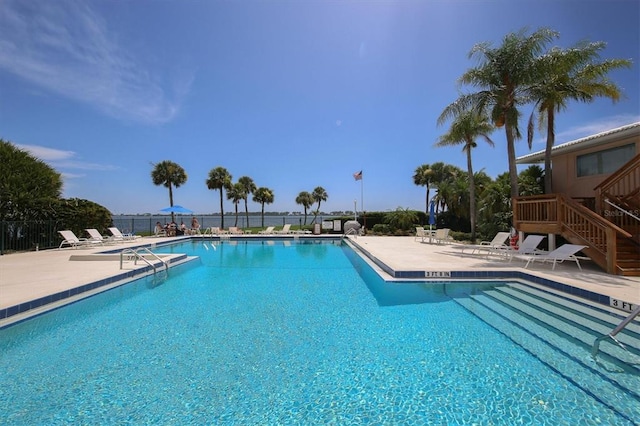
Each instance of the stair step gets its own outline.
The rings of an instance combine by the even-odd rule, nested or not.
[[[628,314],[607,306],[594,306],[566,298],[565,295],[552,292],[547,289],[538,288],[528,284],[510,283],[507,286],[498,288],[502,290],[505,288],[514,289],[523,293],[533,295],[557,306],[561,306],[576,312],[582,312],[587,311],[589,316],[608,325],[612,329],[616,327]],[[636,319],[627,325],[623,332],[630,334],[640,342],[640,320]]]
[[[490,290],[483,293],[527,316],[532,320],[541,322],[548,327],[552,327],[556,333],[562,333],[568,339],[573,339],[589,351],[598,336],[609,334],[613,327],[607,327],[584,316],[580,316],[560,307],[554,307],[553,305],[543,306],[539,300],[526,303],[498,290]],[[616,338],[629,347],[630,351],[626,351],[614,344],[606,345],[601,345],[601,352],[624,363],[629,364],[640,361],[640,340],[630,335],[625,335],[621,332]],[[640,376],[640,365],[631,368]]]
[[[640,415],[640,406],[636,403],[625,402],[623,395],[634,395],[640,397],[637,392],[640,387],[640,379],[635,374],[622,374],[620,367],[606,361],[593,362],[589,351],[570,343],[550,330],[483,294],[479,294],[465,298],[457,298],[456,301],[482,320],[502,333],[542,362],[563,376],[597,400],[621,413],[628,419],[637,419]]]

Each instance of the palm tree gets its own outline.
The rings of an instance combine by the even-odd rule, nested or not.
[[[488,121],[488,116],[472,111],[466,111],[455,117],[447,133],[441,136],[435,146],[442,147],[462,144],[467,157],[468,184],[469,192],[469,214],[471,230],[471,238],[475,240],[476,228],[476,200],[474,174],[473,169],[471,152],[477,145],[475,139],[482,136],[489,145],[494,146],[493,142],[488,136],[494,129],[493,125]],[[438,125],[444,124],[440,119]]]
[[[220,190],[220,201],[221,223],[221,228],[224,228],[224,221],[223,198],[223,190],[225,189],[229,190],[232,184],[232,175],[223,167],[217,167],[214,169],[210,170],[208,177],[206,181],[207,188],[211,190]]]
[[[432,174],[431,178],[431,182],[437,190],[437,194],[433,198],[436,202],[436,211],[443,210],[448,207],[450,195],[454,191],[450,190],[452,181],[455,181],[462,172],[462,170],[455,166],[441,162],[436,162],[431,165]]]
[[[430,164],[424,164],[416,168],[413,177],[414,184],[420,186],[426,186],[426,193],[425,214],[428,215],[430,196],[430,187],[433,171],[429,165]]]
[[[274,202],[274,194],[272,190],[266,187],[259,187],[252,193],[254,194],[252,199],[253,201],[261,204],[261,227],[264,228],[264,208],[265,204],[270,204]]]
[[[245,206],[245,211],[247,222],[247,227],[249,227],[249,223],[248,204],[247,202],[249,194],[251,194],[255,191],[257,187],[252,178],[246,176],[242,176],[237,182],[243,187],[244,195],[243,197]]]
[[[168,160],[166,160],[156,164],[152,164],[154,168],[151,173],[152,180],[155,185],[163,185],[169,189],[170,206],[173,207],[173,192],[172,187],[178,188],[187,181],[188,177],[184,169],[176,163]],[[172,211],[171,214],[172,222],[175,222],[175,215]]]
[[[236,183],[232,185],[227,189],[227,199],[232,201],[234,205],[235,209],[235,222],[234,226],[238,227],[238,205],[246,196],[244,187],[241,183]]]
[[[319,186],[313,190],[313,191],[311,195],[314,201],[318,203],[317,208],[314,213],[314,218],[312,223],[315,223],[318,214],[319,214],[320,210],[320,206],[322,201],[326,201],[328,199],[328,195],[325,189]]]
[[[459,99],[446,107],[438,120],[443,120],[457,116],[462,112],[472,109],[483,112],[487,107],[492,121],[496,127],[504,126],[506,135],[510,182],[512,197],[518,197],[518,176],[515,159],[515,140],[521,138],[518,122],[520,114],[518,107],[529,102],[527,91],[535,80],[536,74],[536,60],[549,42],[558,37],[558,33],[546,28],[541,28],[527,36],[524,30],[506,35],[500,47],[492,48],[490,43],[479,43],[470,50],[469,57],[478,57],[480,64],[464,73],[459,79],[459,84],[467,84],[480,88],[479,92],[462,95]]]
[[[307,211],[312,205],[314,201],[312,194],[306,191],[301,191],[298,195],[295,200],[296,204],[301,204],[304,208],[304,225],[306,225],[307,219]]]
[[[530,117],[528,125],[528,141],[530,149],[532,143],[535,114],[539,115],[539,126],[542,130],[546,124],[547,137],[545,151],[545,193],[552,193],[552,187],[551,150],[555,142],[555,114],[567,108],[568,101],[573,100],[586,103],[594,101],[596,97],[603,97],[610,98],[614,103],[621,98],[621,91],[619,87],[607,78],[608,72],[615,69],[632,66],[630,60],[614,59],[597,62],[599,58],[599,52],[606,47],[606,43],[602,42],[587,43],[582,42],[566,50],[555,48],[538,59],[538,77],[530,89],[529,94],[535,103],[534,109]]]

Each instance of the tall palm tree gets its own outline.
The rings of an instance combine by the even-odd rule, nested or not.
[[[461,113],[455,117],[447,133],[441,136],[435,146],[440,147],[459,145],[463,144],[463,150],[466,154],[467,160],[468,184],[469,192],[469,213],[471,232],[471,238],[475,240],[476,232],[476,202],[475,185],[471,151],[477,146],[475,140],[479,137],[483,138],[489,145],[494,146],[493,142],[488,135],[494,130],[493,126],[488,120],[488,116],[479,113],[474,110],[470,110]],[[442,120],[439,120],[438,125],[444,124]]]
[[[425,212],[426,215],[428,215],[430,196],[430,186],[433,174],[433,171],[429,165],[430,164],[424,164],[417,167],[414,173],[413,177],[413,181],[415,185],[422,186],[426,186]]]
[[[264,212],[265,204],[270,204],[274,202],[274,191],[266,187],[258,187],[253,193],[253,201],[261,204],[261,227],[264,228]]]
[[[256,184],[254,183],[253,179],[247,176],[243,176],[238,179],[238,183],[242,186],[244,190],[244,194],[243,199],[244,199],[245,211],[247,222],[247,227],[249,227],[248,200],[248,196],[254,192],[257,188]]]
[[[517,33],[510,33],[505,36],[500,47],[492,48],[490,43],[479,43],[470,50],[469,57],[477,57],[481,63],[476,67],[468,70],[459,79],[459,83],[478,87],[480,91],[463,95],[445,108],[439,119],[453,118],[462,112],[471,109],[482,111],[487,107],[492,121],[496,127],[504,126],[507,144],[508,163],[512,197],[518,196],[518,176],[515,159],[515,141],[521,138],[518,122],[520,115],[519,107],[529,102],[527,91],[536,77],[536,60],[549,42],[558,37],[558,33],[547,28],[541,28],[527,36],[525,28]]]
[[[326,201],[328,199],[328,195],[326,191],[323,187],[317,186],[313,191],[311,195],[314,201],[318,203],[316,209],[314,213],[314,218],[312,223],[315,223],[318,214],[319,214],[320,210],[320,206],[322,201]]]
[[[236,183],[232,185],[227,189],[227,199],[232,201],[234,205],[235,209],[235,222],[234,226],[238,227],[238,205],[246,196],[244,187],[241,183]]]
[[[232,175],[223,167],[217,167],[209,171],[208,179],[206,181],[207,188],[211,190],[220,190],[220,201],[221,223],[221,228],[224,228],[224,220],[223,197],[224,197],[223,190],[226,189],[228,190],[232,184]]]
[[[605,42],[582,42],[566,50],[555,48],[539,58],[537,65],[538,75],[535,83],[531,86],[529,93],[535,105],[528,124],[528,142],[531,149],[535,116],[537,111],[540,130],[546,126],[545,169],[545,193],[552,193],[552,187],[551,150],[555,142],[555,114],[567,108],[568,101],[573,100],[587,103],[592,102],[598,97],[610,98],[614,103],[621,98],[621,89],[607,77],[609,71],[624,67],[631,67],[631,61],[622,59],[612,59],[599,62],[599,52],[607,46]]]
[[[304,208],[304,225],[306,225],[307,219],[307,212],[308,210],[312,205],[314,201],[312,194],[306,191],[301,191],[298,195],[295,200],[296,204],[302,205]]]
[[[166,160],[156,164],[152,164],[154,167],[151,173],[152,180],[155,185],[163,185],[169,189],[170,206],[173,207],[174,204],[173,199],[173,187],[178,188],[187,181],[188,177],[184,169],[176,163],[168,160]],[[175,215],[173,211],[171,214],[172,222],[175,222]]]

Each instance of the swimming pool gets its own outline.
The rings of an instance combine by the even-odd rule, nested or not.
[[[519,318],[482,298],[498,291],[516,291],[520,283],[386,283],[348,247],[337,242],[305,241],[229,241],[217,243],[196,241],[156,249],[199,256],[199,261],[172,269],[168,280],[158,285],[152,278],[142,279],[0,331],[0,408],[6,424],[126,423],[203,424],[632,424],[640,415],[638,368],[590,361],[588,348],[568,348],[566,343],[542,344],[538,339],[544,332],[542,325]]]

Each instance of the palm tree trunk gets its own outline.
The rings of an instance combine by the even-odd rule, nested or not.
[[[264,207],[265,203],[263,201],[261,204],[261,228],[264,228]]]
[[[247,198],[245,198],[244,201],[245,207],[246,218],[247,220],[246,225],[247,229],[249,226],[250,228],[249,223],[248,206],[247,202]]]
[[[518,184],[518,177],[516,165],[515,146],[514,128],[512,124],[507,122],[505,125],[505,130],[507,143],[508,157],[508,163],[510,180],[511,190],[510,194],[512,199],[519,195]]]
[[[470,210],[471,239],[475,241],[476,233],[476,211],[475,188],[475,181],[473,171],[471,153],[471,147],[474,141],[468,141],[466,146],[467,156],[467,163],[469,179]]]
[[[552,194],[552,179],[551,156],[551,151],[553,146],[555,142],[555,137],[554,126],[555,116],[554,112],[552,108],[550,108],[547,113],[547,139],[545,151],[545,178],[544,176],[545,183],[545,194]]]
[[[235,222],[234,226],[237,227],[238,223],[238,203],[234,203],[235,205]]]
[[[221,229],[224,229],[224,220],[223,201],[223,190],[221,187],[220,192],[220,202],[221,220]]]
[[[169,192],[170,202],[170,206],[173,207],[173,201],[172,186],[170,181],[169,183]],[[175,222],[175,214],[172,210],[171,214],[171,218],[172,222]]]

